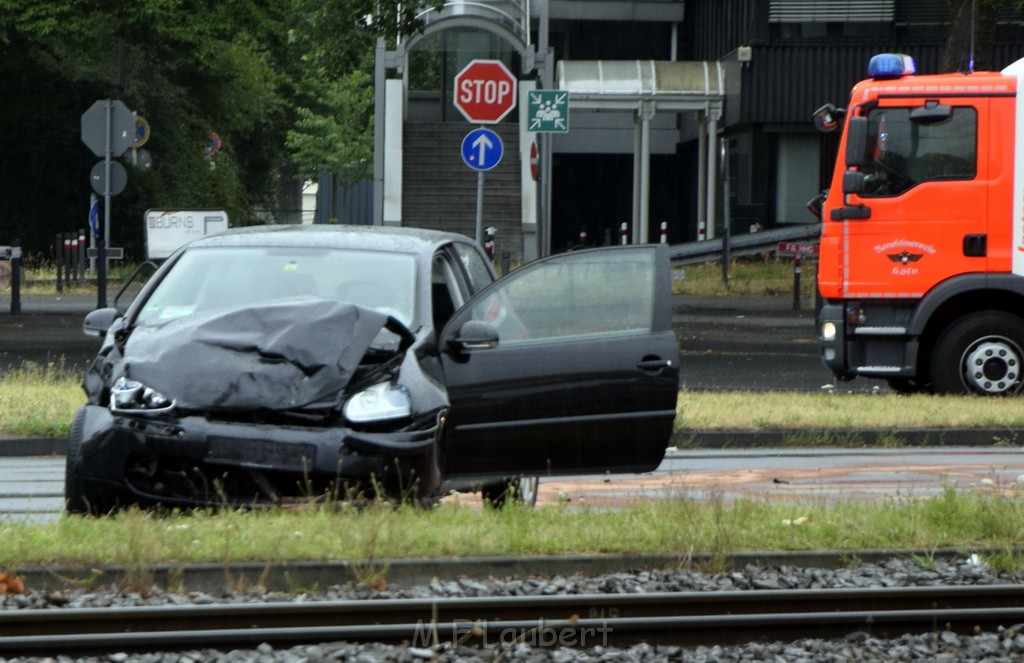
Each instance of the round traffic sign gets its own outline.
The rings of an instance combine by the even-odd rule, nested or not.
[[[503,144],[498,134],[488,128],[478,128],[468,133],[462,141],[461,150],[462,157],[467,166],[478,171],[487,171],[498,165],[503,155]]]
[[[109,195],[117,195],[123,191],[127,182],[127,174],[123,165],[117,161],[110,161],[110,178]],[[90,181],[93,191],[99,195],[105,195],[107,182],[106,177],[105,161],[100,161],[95,164],[90,173]]]
[[[131,146],[134,148],[140,148],[147,142],[150,135],[150,126],[145,118],[140,115],[135,115],[136,126],[135,139]]]
[[[470,122],[482,124],[494,124],[500,122],[517,104],[517,80],[504,64],[498,60],[477,60],[472,61],[455,76],[454,83],[454,96],[453,103]]]

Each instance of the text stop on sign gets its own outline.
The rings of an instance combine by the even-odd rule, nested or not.
[[[459,96],[460,102],[464,104],[474,104],[499,105],[505,103],[510,96],[512,87],[511,82],[507,81],[482,80],[478,79],[474,80],[461,80]]]
[[[517,80],[500,60],[473,60],[456,75],[454,82],[454,104],[469,121],[484,124],[495,124],[505,117],[516,106]]]

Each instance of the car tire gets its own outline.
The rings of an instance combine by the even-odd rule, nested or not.
[[[85,419],[85,406],[76,411],[70,427],[66,460],[64,497],[66,511],[71,514],[87,514],[102,515],[111,511],[116,503],[115,496],[112,490],[98,490],[81,478],[81,446],[83,439]]]
[[[1019,394],[1024,383],[1024,320],[1017,316],[999,311],[988,311],[969,315],[957,321],[940,336],[931,358],[932,387],[936,393],[955,394],[976,394],[998,396]]]
[[[536,506],[539,479],[534,477],[520,477],[482,486],[481,491],[484,503],[495,509],[500,509],[509,504],[513,503],[528,507]]]

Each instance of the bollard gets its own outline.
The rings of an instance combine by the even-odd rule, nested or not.
[[[63,254],[64,268],[65,286],[70,287],[72,284],[72,273],[71,266],[72,262],[71,255],[72,247],[70,234],[66,233],[62,235],[63,241]]]
[[[586,246],[587,244],[588,236],[587,232],[586,227],[581,227],[579,234],[579,246]]]
[[[11,263],[11,300],[10,311],[13,316],[21,313],[20,289],[22,259],[21,254],[20,240],[16,239],[12,242]]]
[[[628,227],[627,223],[623,222],[620,227],[620,232],[619,230],[620,238],[620,244],[625,246],[628,242]]]
[[[63,236],[59,232],[56,236],[54,247],[54,259],[56,270],[56,288],[58,293],[63,292],[63,275],[62,271],[63,265],[62,257],[63,253]]]
[[[79,248],[78,255],[77,273],[76,282],[80,284],[84,284],[86,280],[86,259],[87,247],[85,229],[79,229],[78,240],[78,244]]]
[[[660,227],[660,240],[659,240],[661,244],[667,244],[667,222],[661,222]]]
[[[510,273],[510,266],[511,254],[509,250],[502,250],[501,253],[501,263],[502,275]]]
[[[612,242],[611,241],[611,228],[604,228],[604,241],[603,246],[610,246]]]

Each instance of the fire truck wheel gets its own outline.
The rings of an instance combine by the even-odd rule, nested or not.
[[[931,358],[932,385],[935,392],[955,394],[975,393],[983,395],[1009,395],[1019,393],[1024,381],[1024,320],[1017,316],[997,311],[986,311],[965,316],[948,328],[939,338]]]

